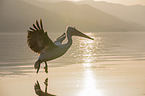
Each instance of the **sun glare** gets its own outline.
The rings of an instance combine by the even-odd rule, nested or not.
[[[110,2],[111,3],[112,2],[113,4],[113,0],[93,0],[96,1],[101,1]]]
[[[83,89],[79,92],[78,96],[103,96],[102,91],[103,90],[98,89],[97,86],[98,86],[97,83],[98,82],[95,78],[93,71],[89,69],[88,69],[84,71],[83,87]]]
[[[98,88],[99,84],[98,84],[99,82],[94,74],[94,72],[92,68],[93,64],[94,57],[93,55],[93,51],[95,40],[89,40],[83,39],[82,41],[81,39],[80,45],[82,45],[81,48],[83,48],[82,54],[83,64],[82,64],[84,69],[83,74],[84,78],[83,76],[83,87],[80,91],[77,96],[103,96],[102,92],[103,91]],[[91,33],[90,35],[92,35]]]

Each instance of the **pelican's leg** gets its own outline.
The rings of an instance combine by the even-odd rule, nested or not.
[[[39,71],[41,62],[38,60],[37,60],[34,65],[34,68],[38,70],[37,71],[36,73],[40,72]]]
[[[45,93],[47,93],[48,82],[48,78],[46,78],[44,83],[45,85]]]
[[[48,68],[46,60],[45,63],[45,67],[44,68],[46,73],[48,73]]]

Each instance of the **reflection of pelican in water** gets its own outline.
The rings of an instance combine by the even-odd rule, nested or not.
[[[35,52],[40,54],[40,55],[34,66],[35,68],[36,70],[37,68],[37,74],[40,68],[40,64],[43,62],[45,62],[45,70],[46,74],[48,72],[47,69],[47,61],[49,61],[57,58],[65,54],[68,49],[69,49],[72,44],[72,36],[79,36],[83,37],[94,40],[92,38],[84,34],[73,27],[67,27],[66,33],[61,36],[54,42],[51,40],[47,34],[47,32],[44,32],[42,22],[42,20],[40,20],[40,25],[37,20],[36,22],[36,26],[34,23],[33,26],[35,28],[31,28],[31,26],[29,31],[28,29],[28,35],[27,39],[29,47]],[[66,37],[68,41],[66,44],[62,44],[62,42]]]
[[[48,82],[48,78],[47,77],[44,83],[45,85],[45,92],[44,92],[41,90],[39,82],[37,81],[34,86],[35,92],[38,96],[57,96],[52,94],[47,93]]]

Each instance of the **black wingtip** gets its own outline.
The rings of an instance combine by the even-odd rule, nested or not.
[[[40,24],[42,31],[43,29],[42,18],[41,20],[40,18]]]
[[[38,29],[35,25],[34,23],[33,26],[37,31]]]
[[[39,29],[40,29],[40,27],[38,21],[36,19],[36,24]]]
[[[34,29],[30,27],[31,30],[34,31],[36,31]]]

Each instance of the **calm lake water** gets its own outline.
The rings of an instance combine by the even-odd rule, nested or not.
[[[73,37],[73,44],[71,47],[65,55],[59,58],[52,61],[49,61],[48,63],[50,67],[58,67],[73,64],[87,63],[91,63],[117,61],[128,61],[141,60],[145,60],[145,32],[92,32],[86,34],[90,35],[89,36],[94,38],[96,40],[91,40],[83,38]],[[0,33],[0,76],[7,75],[16,75],[34,72],[33,68],[34,62],[38,59],[38,55],[32,51],[30,49],[27,45],[27,34],[23,33],[24,34],[16,33]],[[48,33],[52,39],[53,41],[57,37],[63,33]]]

